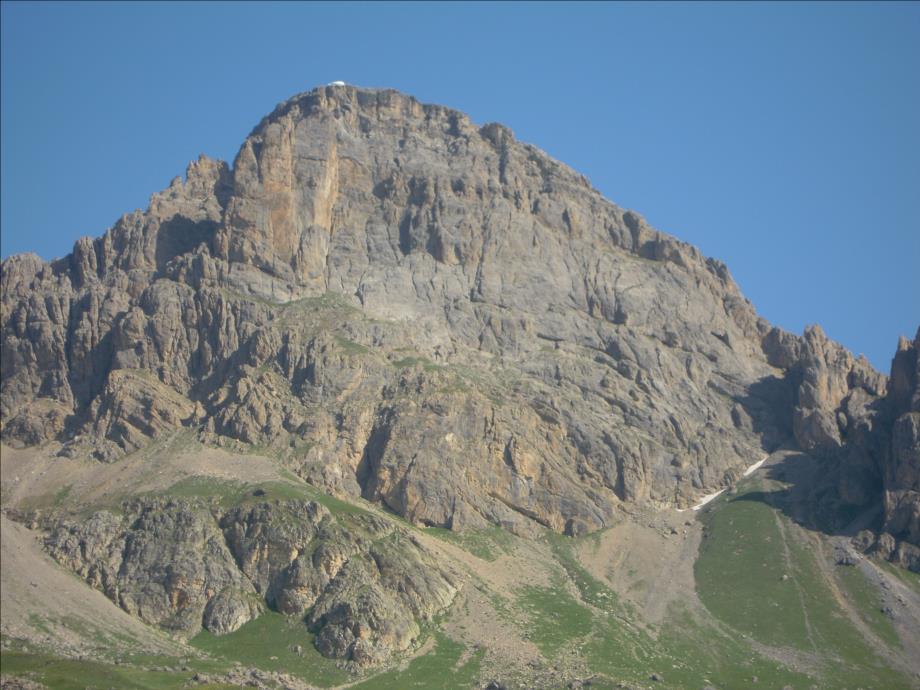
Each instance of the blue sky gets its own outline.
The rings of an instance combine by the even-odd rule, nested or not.
[[[2,3],[2,255],[32,250],[46,258],[67,254],[79,235],[99,235],[123,213],[141,207],[200,153],[231,160],[250,129],[282,99],[332,80],[394,88],[465,111],[477,122],[497,121],[583,173],[609,198],[646,216],[652,224],[725,261],[744,292],[767,319],[796,333],[812,322],[887,372],[898,334],[914,335],[920,317],[920,3],[630,4],[458,4]]]

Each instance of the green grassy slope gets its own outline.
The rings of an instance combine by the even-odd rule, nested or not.
[[[894,650],[901,645],[889,621],[879,614],[878,594],[855,567],[838,567],[828,574],[820,568],[817,538],[798,527],[762,499],[762,493],[751,490],[723,500],[703,517],[708,533],[702,544],[695,571],[698,593],[705,606],[719,622],[737,633],[774,650],[778,658],[809,660],[809,673],[817,687],[907,688],[911,683],[883,658],[881,651],[868,642],[852,616],[852,611]],[[845,607],[838,594],[849,593],[850,607]]]
[[[645,625],[636,609],[591,573],[577,560],[576,540],[547,533],[539,545],[545,559],[534,565],[547,575],[530,583],[523,579],[510,593],[488,590],[485,580],[474,580],[494,602],[494,612],[526,643],[532,643],[546,661],[542,669],[513,669],[501,677],[512,686],[553,688],[551,668],[568,677],[592,678],[592,688],[616,688],[621,682],[635,688],[725,688],[758,687],[898,689],[913,685],[890,661],[902,644],[890,620],[880,611],[880,591],[859,567],[833,566],[821,560],[821,537],[803,530],[765,500],[762,482],[747,481],[738,495],[721,497],[699,516],[706,529],[694,570],[699,601],[677,601],[659,626]],[[3,674],[27,675],[53,688],[184,688],[195,672],[224,674],[236,665],[291,674],[321,688],[348,686],[361,690],[478,688],[501,670],[501,659],[490,658],[488,650],[467,645],[436,627],[426,632],[427,644],[413,657],[400,659],[394,667],[356,676],[317,653],[303,621],[268,612],[230,635],[216,637],[205,631],[190,641],[188,659],[125,658],[91,662],[54,659],[36,648],[7,643],[0,660]],[[168,493],[185,497],[210,497],[221,506],[249,502],[257,489],[259,499],[313,497],[343,517],[369,508],[332,499],[286,475],[281,481],[250,486],[195,477],[178,482]],[[515,550],[516,538],[495,528],[461,535],[428,528],[418,532],[443,540],[494,567]],[[915,589],[920,580],[910,573],[891,572]]]
[[[268,611],[228,635],[216,636],[204,630],[190,641],[193,646],[229,663],[238,662],[245,666],[291,674],[321,687],[334,686],[349,681],[349,674],[336,666],[335,662],[322,656],[313,645],[313,636],[302,621],[272,611]]]

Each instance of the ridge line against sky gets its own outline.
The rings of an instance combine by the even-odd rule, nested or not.
[[[279,101],[332,80],[397,89],[425,101],[465,111],[478,125],[495,120],[589,178],[606,197],[645,216],[652,225],[725,262],[744,293],[766,319],[796,333],[812,322],[886,373],[899,335],[914,336],[920,319],[920,117],[920,3],[683,4],[479,3],[468,4],[28,3],[2,2],[2,256],[32,250],[47,259],[69,253],[79,235],[99,236],[124,213],[141,207],[201,152],[231,162],[246,135]]]

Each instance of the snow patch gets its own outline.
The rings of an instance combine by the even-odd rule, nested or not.
[[[698,511],[708,503],[713,500],[726,490],[724,489],[715,492],[702,497],[699,503],[692,507],[692,511]],[[742,476],[747,477],[753,473],[763,465],[770,455],[766,453],[761,459],[748,467],[744,472]],[[685,512],[686,509],[677,509],[677,512]]]
[[[761,460],[753,464],[744,471],[743,476],[748,476],[761,467],[768,458],[770,456],[766,453]]]
[[[704,496],[698,504],[692,507],[692,511],[698,511],[708,503],[717,497],[726,490],[722,489],[714,493]]]

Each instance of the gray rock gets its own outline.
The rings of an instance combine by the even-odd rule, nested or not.
[[[202,503],[143,498],[127,505],[124,517],[101,511],[83,522],[68,520],[56,525],[44,544],[51,555],[143,621],[191,637],[203,627],[218,635],[230,633],[260,615],[266,604],[302,620],[309,611],[308,624],[317,633],[316,645],[321,653],[363,666],[381,663],[410,648],[420,635],[420,625],[451,605],[459,587],[456,575],[438,564],[425,548],[406,531],[370,514],[334,518],[326,508],[312,501],[293,500],[236,507],[216,517]]]
[[[233,632],[252,619],[257,618],[261,611],[260,602],[248,592],[228,590],[223,590],[210,599],[204,609],[202,623],[204,628],[217,635],[227,634]]]
[[[858,557],[848,548],[841,545],[836,545],[834,549],[834,561],[836,565],[847,566],[855,566],[858,562]]]
[[[758,422],[738,405],[756,381],[772,373],[761,343],[768,329],[739,294],[725,267],[605,200],[579,175],[496,125],[477,128],[464,115],[392,92],[348,88],[303,93],[278,107],[246,140],[232,169],[203,157],[143,211],[122,218],[102,239],[78,241],[71,256],[49,265],[31,256],[11,257],[3,265],[3,434],[11,444],[63,439],[72,455],[86,451],[108,461],[183,426],[204,426],[209,441],[314,446],[298,470],[312,481],[379,500],[417,523],[459,527],[497,523],[526,532],[536,523],[585,531],[611,524],[618,501],[676,500],[683,505],[730,480],[759,453]]]
[[[861,548],[874,547],[874,552],[898,565],[920,573],[920,361],[917,354],[920,349],[920,328],[913,342],[901,338],[893,362],[884,397],[871,404],[860,404],[858,413],[848,413],[855,419],[842,464],[842,484],[877,486],[876,492],[870,493],[861,503],[881,499],[885,520],[881,531],[873,541],[873,535],[860,533],[857,537]]]
[[[141,211],[125,215],[99,239],[79,239],[70,255],[49,264],[32,255],[12,256],[2,264],[2,435],[16,446],[60,440],[65,455],[110,461],[185,427],[208,443],[238,447],[253,444],[271,448],[301,476],[329,490],[375,500],[415,523],[460,529],[497,524],[527,535],[538,525],[575,535],[611,525],[622,502],[691,505],[699,495],[730,486],[763,451],[793,440],[805,451],[838,460],[842,502],[886,501],[886,530],[909,545],[918,543],[916,467],[916,347],[905,344],[896,359],[887,398],[885,378],[812,327],[800,338],[769,326],[742,296],[725,266],[603,198],[584,177],[495,124],[479,127],[458,112],[391,91],[345,87],[318,88],[281,104],[247,136],[232,166],[202,157]],[[250,567],[263,595],[287,610],[302,610],[325,585],[309,564],[283,566],[276,553]]]
[[[129,503],[122,517],[102,510],[84,522],[68,520],[58,525],[45,540],[45,547],[58,562],[74,571],[128,612],[151,624],[191,637],[200,630],[204,619],[216,627],[206,626],[214,632],[229,632],[259,613],[249,602],[252,587],[237,567],[216,524],[207,512],[183,501],[150,499]],[[215,595],[221,598],[216,607],[209,604]]]

